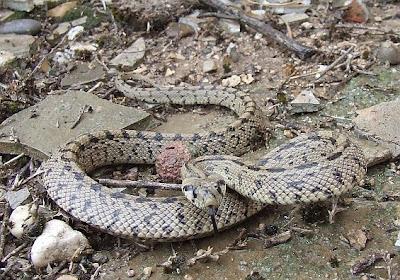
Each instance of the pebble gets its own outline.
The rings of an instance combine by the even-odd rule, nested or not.
[[[0,51],[0,67],[6,66],[7,65],[14,61],[15,57],[15,56],[12,52],[6,51]]]
[[[83,33],[84,29],[84,27],[82,26],[77,26],[72,28],[68,31],[67,36],[68,40],[71,41],[75,39],[82,33]]]
[[[387,62],[392,65],[395,65],[400,64],[400,46],[390,41],[384,41],[380,46],[377,51],[376,57],[382,62]]]
[[[220,25],[226,32],[234,34],[240,33],[240,25],[238,21],[229,19],[220,19],[219,23]]]
[[[241,80],[240,76],[236,75],[234,75],[230,77],[222,80],[222,86],[227,87],[234,87],[238,86],[241,82]]]
[[[103,264],[107,262],[108,262],[109,259],[105,252],[100,251],[95,253],[94,253],[91,258],[92,261],[96,263]]]
[[[62,275],[57,278],[55,279],[58,280],[77,280],[79,279],[75,276],[71,275]]]
[[[41,24],[39,21],[31,19],[17,19],[19,20],[14,20],[7,22],[4,23],[0,25],[0,34],[12,33],[19,34],[26,34],[35,35],[40,32],[41,28]]]
[[[6,199],[8,202],[11,208],[14,209],[19,206],[26,200],[30,197],[30,193],[27,187],[26,187],[16,191],[7,191],[6,195]]]
[[[202,69],[204,73],[206,73],[215,72],[217,69],[217,65],[215,61],[213,60],[207,60],[203,62],[203,66],[202,68],[204,69]]]
[[[59,18],[65,16],[66,13],[71,10],[77,6],[77,1],[71,1],[59,5],[49,10],[47,13],[48,16],[51,17]]]
[[[130,277],[134,277],[135,275],[135,271],[133,269],[129,269],[127,272],[127,276]]]
[[[77,255],[77,251],[90,247],[88,240],[81,232],[74,230],[67,224],[63,221],[55,219],[47,222],[41,235],[34,242],[31,249],[31,261],[36,268],[46,267],[49,264],[55,261],[62,261],[64,260],[69,261]]]
[[[126,49],[124,50],[110,61],[110,64],[114,66],[118,66],[126,68],[134,68],[139,64],[141,63],[144,58],[146,49],[145,41],[144,38],[140,37],[131,45]]]
[[[304,90],[298,95],[296,97],[290,104],[291,106],[291,112],[294,113],[315,112],[321,109],[322,107],[319,100],[315,97],[312,91],[308,90]]]
[[[166,33],[168,37],[173,38],[182,38],[193,35],[195,32],[195,31],[191,25],[183,23],[171,22],[168,26],[166,30]]]
[[[11,225],[10,232],[13,236],[17,238],[21,238],[24,234],[26,229],[27,229],[36,222],[37,218],[36,214],[37,206],[34,204],[27,204],[25,205],[16,207],[14,211],[11,214],[9,219]]]

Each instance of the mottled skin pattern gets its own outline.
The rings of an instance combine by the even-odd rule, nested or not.
[[[157,89],[137,89],[136,98],[140,100],[160,103],[193,104],[214,104],[228,107],[238,115],[238,121],[219,131],[189,135],[134,131],[105,131],[84,135],[69,143],[43,165],[45,171],[43,179],[49,195],[60,207],[77,219],[114,235],[131,238],[161,242],[186,240],[213,234],[213,226],[207,212],[195,206],[183,197],[158,198],[154,197],[142,198],[120,193],[113,193],[85,174],[101,166],[124,163],[153,164],[156,156],[163,145],[176,140],[183,141],[189,144],[196,155],[209,155],[220,154],[241,155],[262,141],[264,124],[260,112],[247,94],[232,89],[212,88],[174,88],[165,90]],[[242,195],[266,203],[287,203],[315,201],[341,194],[359,181],[365,172],[365,161],[357,147],[347,141],[336,143],[330,138],[321,137],[315,134],[296,139],[276,149],[255,165],[247,165],[236,157],[223,156],[201,157],[186,166],[182,175],[191,177],[185,182],[194,182],[201,177],[205,183],[209,180],[212,186],[215,178],[218,186],[220,176],[229,187],[235,186]],[[220,203],[215,218],[219,230],[232,226],[263,209],[264,204],[240,196],[235,192],[227,191]],[[309,155],[309,150],[314,151]]]
[[[327,132],[313,133],[300,136],[272,150],[255,164],[245,162],[240,158],[233,156],[226,156],[216,155],[199,157],[187,163],[182,170],[184,179],[182,184],[184,190],[205,191],[200,188],[202,180],[206,181],[208,192],[215,185],[217,197],[222,185],[234,190],[243,196],[260,203],[285,205],[299,203],[306,203],[322,201],[340,195],[360,183],[366,172],[366,162],[363,154],[359,148],[348,140],[344,135],[338,135],[334,138],[332,133]],[[192,198],[200,195],[186,194],[188,198],[200,208],[206,208],[220,199],[216,198],[211,202],[202,201],[202,204]],[[201,197],[208,197],[203,193]]]

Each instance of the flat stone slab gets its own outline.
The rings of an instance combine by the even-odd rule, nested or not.
[[[28,57],[29,56],[30,46],[35,41],[35,37],[34,37],[30,35],[12,34],[1,34],[0,37],[0,50],[3,51],[7,51],[12,53],[18,58]]]
[[[59,91],[39,103],[15,114],[3,122],[0,126],[0,152],[14,154],[24,153],[39,159],[45,159],[62,145],[82,134],[107,129],[144,129],[150,118],[149,114],[141,110],[116,104],[98,97],[92,94],[81,91],[68,91],[64,94],[59,94],[65,91]],[[77,122],[81,114],[82,116],[79,122]],[[86,113],[82,113],[85,107]]]
[[[394,100],[396,101],[384,102],[362,110],[357,111],[358,116],[352,120],[355,125],[355,132],[365,138],[372,140],[389,149],[392,155],[392,158],[398,158],[400,155],[400,127],[399,123],[400,117],[400,100]]]

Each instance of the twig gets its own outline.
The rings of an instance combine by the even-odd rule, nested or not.
[[[103,179],[98,179],[98,183],[113,187],[130,188],[141,188],[154,189],[175,190],[180,190],[182,186],[181,184],[165,183],[155,182],[140,180],[137,181],[127,180]]]
[[[29,243],[30,242],[24,242],[24,243],[17,247],[9,253],[3,258],[2,257],[1,262],[5,262],[6,261],[11,257],[19,252],[26,247]]]
[[[299,7],[303,7],[307,6],[303,4],[302,1],[295,1],[284,3],[274,3],[268,2],[266,1],[261,3],[249,0],[246,0],[247,3],[256,5],[264,7],[279,7],[294,8]]]
[[[238,20],[240,19],[236,16],[223,14],[221,13],[212,12],[208,12],[199,15],[198,18],[213,17],[225,19]]]
[[[291,39],[281,32],[275,29],[269,24],[263,22],[257,19],[246,14],[241,10],[237,8],[228,5],[219,0],[199,0],[203,3],[209,6],[219,10],[228,15],[235,16],[244,24],[267,36],[281,45],[293,52],[302,59],[305,59],[310,57],[317,51],[310,48],[302,45],[295,41],[296,40]]]
[[[10,165],[14,162],[16,161],[25,155],[26,154],[22,153],[17,156],[4,163],[4,164],[0,166],[0,168],[3,168]]]
[[[38,70],[41,66],[44,61],[52,54],[54,53],[54,51],[58,49],[65,41],[68,36],[68,32],[66,35],[64,35],[60,42],[54,47],[50,50],[50,52],[45,55],[39,62],[35,67],[31,73],[24,79],[26,81],[30,79]]]
[[[101,265],[99,265],[96,269],[94,273],[91,275],[90,280],[95,280],[97,277],[100,271],[101,267]]]
[[[326,73],[332,69],[338,64],[352,51],[353,51],[354,47],[355,46],[352,46],[347,50],[340,56],[331,64],[325,68],[322,72],[319,73],[319,77],[315,80],[317,81],[321,79]]]
[[[94,110],[93,109],[90,105],[84,105],[84,106],[80,112],[80,113],[77,120],[74,122],[70,129],[74,129],[81,121],[84,115],[84,114],[89,113],[90,113]]]
[[[353,265],[351,269],[351,273],[354,275],[362,273],[364,271],[377,262],[377,261],[384,260],[388,259],[388,255],[390,257],[394,257],[394,253],[384,252],[382,253],[380,252],[376,253],[374,253],[359,261]]]
[[[6,202],[4,206],[3,220],[1,226],[0,245],[0,259],[3,258],[4,253],[4,249],[7,232],[7,224],[9,220],[10,210],[9,204]]]

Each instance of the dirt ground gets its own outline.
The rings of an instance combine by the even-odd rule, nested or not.
[[[146,9],[146,18],[136,16],[143,10],[121,3],[111,5],[105,12],[100,2],[83,1],[59,19],[49,18],[43,5],[28,13],[16,13],[15,18],[30,17],[42,21],[42,28],[31,48],[31,56],[19,59],[7,66],[0,67],[0,98],[0,121],[41,101],[54,90],[81,89],[118,104],[141,108],[151,113],[153,118],[147,130],[166,132],[198,132],[223,127],[236,118],[228,109],[210,107],[187,108],[166,106],[152,108],[128,99],[115,89],[114,78],[123,73],[134,86],[170,85],[174,86],[208,84],[231,86],[248,91],[270,121],[267,145],[243,156],[254,161],[270,149],[302,133],[324,129],[352,132],[352,119],[357,115],[356,111],[386,101],[395,100],[400,94],[400,67],[386,63],[376,58],[382,42],[389,41],[395,44],[400,42],[400,4],[395,1],[363,1],[369,11],[368,22],[360,24],[345,20],[346,7],[333,5],[328,1],[314,1],[307,11],[308,19],[300,23],[279,24],[279,17],[268,12],[263,19],[286,34],[290,33],[297,42],[316,50],[312,57],[303,60],[264,35],[242,24],[238,33],[231,33],[222,26],[219,18],[209,17],[192,20],[200,28],[196,31],[174,24],[178,19],[191,14],[195,8],[211,11],[205,5],[180,5],[176,15],[171,15],[169,2],[157,1],[151,5],[161,5],[155,11],[163,11],[162,4],[169,8],[161,15]],[[330,223],[328,212],[332,206],[330,201],[321,204],[278,207],[270,206],[246,222],[213,236],[193,241],[159,244],[143,244],[113,237],[74,220],[52,203],[36,181],[26,183],[30,192],[29,202],[34,200],[46,208],[45,218],[54,217],[64,220],[87,236],[93,250],[84,253],[74,262],[60,261],[41,269],[35,269],[30,261],[30,250],[35,236],[20,240],[12,236],[3,224],[1,235],[2,257],[9,256],[0,263],[0,279],[56,279],[64,274],[79,279],[400,279],[400,259],[394,245],[400,228],[400,182],[398,161],[393,160],[369,168],[364,186],[356,187],[339,201],[340,211],[334,216],[334,223]],[[9,215],[6,193],[15,187],[15,183],[31,176],[41,164],[37,159],[25,156],[12,164],[1,168],[1,217],[4,222]],[[65,63],[59,63],[54,58],[56,52],[66,52],[74,42],[68,42],[53,32],[60,23],[77,19],[87,16],[82,35],[74,40],[89,45],[96,44],[96,49],[79,52]],[[106,73],[87,83],[62,86],[62,79],[74,73],[78,63],[89,63],[99,60]],[[110,61],[139,38],[144,38],[146,49],[145,55],[135,66],[128,69],[112,67]],[[290,102],[305,90],[310,90],[322,105],[316,112],[292,113]],[[199,249],[212,248],[213,258],[204,258],[189,267],[185,262],[194,257]],[[212,61],[216,67],[211,71],[204,71],[204,61]],[[266,246],[270,238],[283,239],[275,246]],[[2,163],[6,162],[16,156],[2,153]],[[355,272],[363,263],[371,262],[365,269]],[[58,4],[49,4],[48,10]],[[151,269],[151,276],[145,273]],[[334,66],[339,57],[343,58]]]

